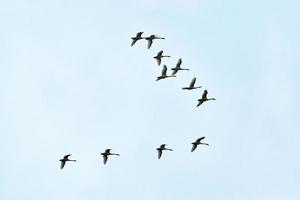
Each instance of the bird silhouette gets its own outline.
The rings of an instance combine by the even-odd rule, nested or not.
[[[200,142],[204,139],[205,139],[205,137],[201,137],[199,138],[195,141],[196,142],[190,143],[193,145],[191,151],[192,153],[197,147],[197,146],[202,144],[203,145],[207,145],[207,146],[210,144]]]
[[[118,154],[109,152],[112,150],[110,149],[106,149],[105,152],[101,153],[102,157],[103,155],[103,160],[104,166],[106,163],[109,155],[114,155],[121,156]]]
[[[150,35],[150,36],[145,38],[148,42],[148,44],[147,48],[150,49],[152,45],[153,41],[153,40],[158,39],[164,39],[166,38],[155,36],[157,35]]]
[[[195,87],[196,78],[194,77],[191,82],[189,86],[188,87],[184,87],[181,89],[186,90],[191,90],[201,88],[201,86],[197,86]]]
[[[178,71],[183,70],[190,70],[186,68],[181,68],[182,60],[181,58],[180,58],[177,63],[175,67],[175,68],[170,69],[173,70],[172,76],[173,75],[175,75]]]
[[[197,107],[201,105],[203,103],[207,101],[213,100],[217,100],[214,98],[207,98],[208,91],[206,90],[205,89],[202,95],[202,98],[197,100],[199,101],[198,102]]]
[[[158,66],[161,64],[161,59],[164,57],[171,57],[167,55],[161,55],[163,54],[163,50],[162,50],[158,52],[156,56],[152,57],[155,59],[156,59]]]
[[[132,46],[139,40],[144,39],[144,37],[142,37],[143,32],[138,32],[135,37],[130,38],[132,39],[131,47]]]
[[[172,77],[177,77],[174,75],[167,75],[167,67],[168,66],[164,65],[161,73],[161,76],[158,76],[156,80],[156,81],[167,78]]]
[[[71,161],[76,162],[76,160],[72,160],[68,158],[72,155],[70,154],[68,154],[64,156],[63,159],[58,160],[61,162],[61,167],[59,168],[63,169],[65,165],[65,164],[67,161]]]
[[[169,149],[165,147],[167,145],[165,144],[161,144],[159,148],[156,148],[156,149],[158,152],[158,159],[160,159],[162,155],[162,153],[164,150],[173,151],[172,149]]]

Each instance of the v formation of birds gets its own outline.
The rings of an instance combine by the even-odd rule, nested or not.
[[[191,69],[183,68],[181,67],[182,63],[182,59],[180,58],[179,58],[174,68],[171,68],[172,72],[170,75],[167,75],[167,67],[164,63],[161,73],[157,78],[156,81],[162,80],[167,78],[176,77],[176,74],[180,71],[186,71]],[[147,48],[150,49],[153,44],[154,39],[155,40],[162,40],[166,39],[164,37],[160,37],[156,35],[151,35],[147,37],[143,37],[143,32],[138,32],[135,36],[131,38],[132,40],[131,46],[133,46],[137,42],[141,40],[146,40],[147,42]],[[199,98],[196,107],[198,107],[204,103],[204,102],[212,100],[217,100],[214,98],[207,98],[208,91],[205,89],[202,94],[201,98]],[[169,58],[172,56],[166,55],[164,55],[164,50],[160,50],[153,58],[157,61],[158,66],[160,66],[163,58]],[[101,154],[103,158],[103,162],[104,166],[106,164],[108,160],[108,156],[114,155],[116,156],[120,156],[120,154],[111,152],[111,149],[107,149],[102,153]],[[162,144],[157,148],[156,149],[158,153],[158,159],[162,158],[163,151],[173,151],[173,149],[167,148],[167,144]],[[201,137],[196,140],[196,141],[191,143],[192,145],[191,152],[195,151],[198,145],[206,145],[208,146],[209,144],[202,142],[205,138],[206,137]],[[195,86],[196,81],[196,77],[194,77],[188,86],[182,88],[182,90],[193,90],[201,88],[201,86]],[[72,154],[68,154],[63,157],[63,158],[59,160],[61,163],[61,167],[59,168],[63,169],[67,161],[68,162],[76,162],[76,160],[70,159],[69,158]]]

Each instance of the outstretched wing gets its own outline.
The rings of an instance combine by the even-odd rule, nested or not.
[[[205,89],[202,95],[202,100],[208,99],[207,98],[208,91],[206,90]]]
[[[103,155],[103,160],[104,166],[106,164],[108,157],[107,155]]]
[[[160,147],[160,149],[164,149],[166,145],[167,144],[161,144]]]
[[[198,99],[198,102],[197,107],[199,107],[204,101],[202,99]]]
[[[191,151],[192,153],[197,147],[197,145],[195,144],[193,144]]]
[[[165,65],[164,64],[161,75],[164,76],[166,76],[167,72],[167,66]]]
[[[161,57],[158,57],[156,58],[158,66],[161,64]]]
[[[70,154],[66,155],[62,158],[65,160],[68,160],[69,158],[68,157],[72,155]]]
[[[202,142],[200,141],[206,138],[205,137],[201,137],[197,139],[196,142],[198,143]]]
[[[194,77],[191,82],[190,84],[190,88],[194,88],[195,82],[196,82],[196,78]]]
[[[63,169],[65,165],[65,161],[62,161],[61,159],[61,164],[60,168]]]
[[[138,40],[136,38],[132,38],[132,41],[131,46],[133,46]]]
[[[157,56],[160,57],[162,56],[163,52],[163,50],[162,50],[158,52]]]
[[[160,159],[162,155],[162,150],[157,150],[158,152],[158,159]]]
[[[175,68],[180,69],[180,67],[182,63],[182,59],[180,58],[177,63]]]
[[[152,39],[148,39],[148,46],[147,46],[149,50],[151,46],[153,42],[153,40]]]
[[[138,32],[136,35],[136,37],[140,38],[142,36],[143,32]]]
[[[112,149],[106,149],[105,152],[107,154],[109,154],[111,150]]]

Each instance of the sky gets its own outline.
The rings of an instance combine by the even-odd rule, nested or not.
[[[147,1],[128,0],[114,1],[53,0],[49,1],[23,0],[0,1],[0,161],[0,200],[20,199],[27,200],[87,199],[92,200],[103,198],[108,200],[125,199],[165,199],[180,200],[185,198],[213,200],[217,199],[232,200],[295,200],[300,198],[300,138],[299,134],[300,102],[299,60],[300,44],[300,1],[260,0],[244,1],[233,0]],[[160,49],[172,57],[162,62],[172,68],[180,57],[183,61],[183,66],[192,69],[178,74],[174,79],[154,81],[161,71],[153,57]],[[156,34],[167,39],[162,41],[156,41],[148,51],[146,41],[140,41],[130,48],[131,39],[138,31],[144,31],[145,35]],[[208,96],[217,98],[215,102],[208,102],[197,108],[196,104],[204,89],[208,89]],[[209,147],[204,146],[191,153],[191,142],[204,135]],[[110,157],[105,167],[100,154],[107,148],[111,148],[113,152],[120,153],[121,157]],[[167,153],[158,161],[156,149],[163,142],[175,151]],[[193,77],[197,77],[197,83],[203,87],[195,91],[182,91],[182,87],[187,86]],[[73,159],[77,159],[77,163],[67,163],[62,171],[58,160],[70,152]]]

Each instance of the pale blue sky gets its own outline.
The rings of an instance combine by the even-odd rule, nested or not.
[[[300,88],[299,74],[300,28],[300,1],[260,0],[244,1],[233,0],[169,1],[85,1],[81,0],[19,1],[0,1],[0,135],[0,199],[46,200],[69,199],[75,200],[118,199],[162,199],[181,200],[187,198],[213,200],[217,199],[232,200],[298,200],[300,196],[300,138],[299,134]],[[160,49],[173,57],[164,61],[171,68],[181,56],[184,65],[192,70],[178,75],[174,80],[154,82],[161,69],[152,58]],[[130,39],[137,31],[143,31],[148,35],[153,33],[166,37],[165,41],[156,41],[151,49],[147,51],[145,42],[139,42],[131,49]],[[190,153],[191,142],[199,136],[206,136],[210,147]],[[196,108],[197,100],[205,87],[217,100]],[[107,166],[103,166],[100,152],[109,147],[122,156],[109,159]],[[158,162],[155,148],[162,143],[167,143],[175,152],[169,152]],[[179,88],[188,84],[194,76],[203,89],[197,91],[183,91]],[[59,169],[59,160],[66,152],[79,162],[68,164],[64,170]]]

